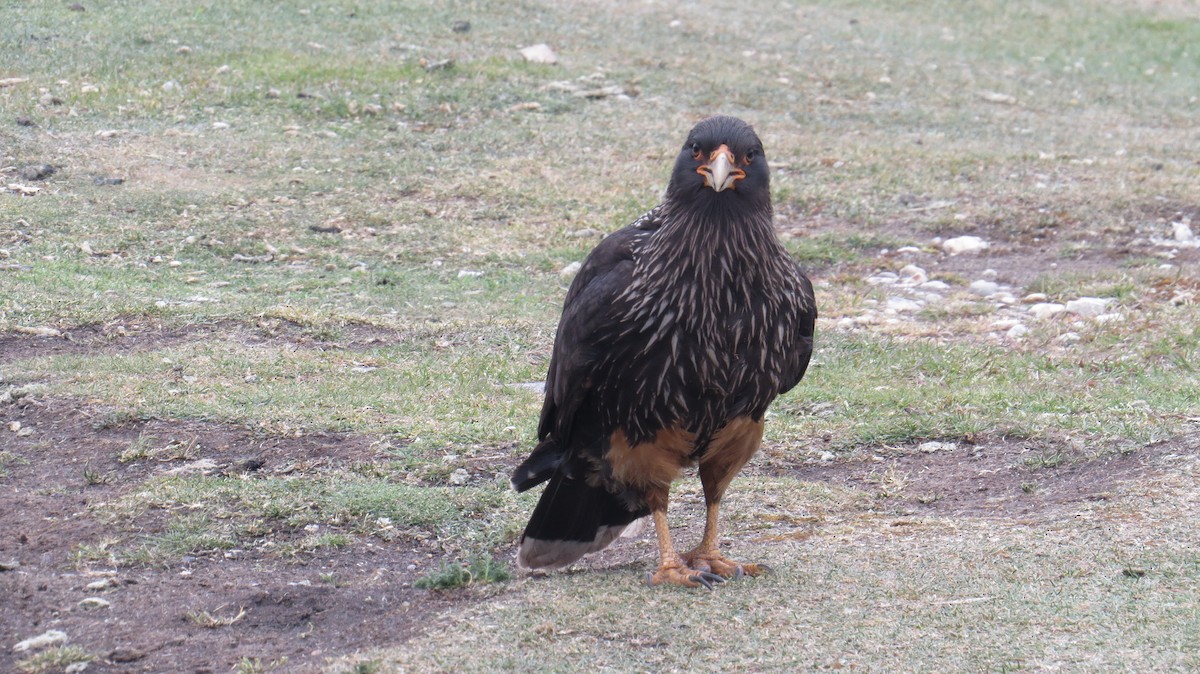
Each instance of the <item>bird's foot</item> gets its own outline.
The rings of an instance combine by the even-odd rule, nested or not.
[[[711,590],[713,585],[725,582],[725,578],[713,573],[690,568],[680,561],[673,563],[661,565],[654,573],[647,573],[646,581],[648,586],[653,586],[661,584],[671,584],[686,587],[704,587]]]
[[[687,565],[696,572],[714,574],[725,579],[736,579],[746,576],[754,577],[773,571],[767,564],[741,563],[728,559],[714,550],[705,550],[696,549],[682,555]]]

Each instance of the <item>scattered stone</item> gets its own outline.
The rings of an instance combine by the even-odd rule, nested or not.
[[[1124,321],[1124,317],[1121,313],[1113,313],[1106,313],[1095,316],[1094,319],[1097,323],[1104,324],[1112,322]]]
[[[79,602],[80,607],[86,610],[92,610],[96,609],[107,608],[111,606],[111,602],[99,597],[88,597]]]
[[[1048,296],[1043,293],[1031,293],[1024,296],[1021,300],[1022,303],[1029,304],[1044,303],[1048,301]]]
[[[203,458],[183,464],[174,468],[164,471],[164,475],[170,476],[196,474],[209,474],[219,468],[218,464],[211,459]]]
[[[468,483],[470,476],[469,472],[463,468],[459,468],[453,471],[449,477],[449,484],[456,486],[461,486]]]
[[[54,174],[57,170],[54,166],[47,164],[33,165],[24,167],[20,170],[19,175],[22,179],[30,181],[39,181],[47,178]]]
[[[7,561],[0,561],[0,572],[13,571],[17,569],[21,566],[20,562],[16,560],[11,560]]]
[[[1065,306],[1065,311],[1085,317],[1096,317],[1103,313],[1109,302],[1108,299],[1089,297],[1084,297],[1074,300],[1068,301]]]
[[[90,666],[90,662],[85,660],[83,661],[78,661],[68,665],[63,670],[64,674],[80,674],[85,671]]]
[[[68,635],[64,632],[60,630],[50,630],[42,634],[19,642],[12,647],[12,652],[24,652],[26,651],[45,648],[66,643],[68,639]]]
[[[1184,222],[1172,222],[1172,235],[1175,241],[1182,242],[1192,242],[1197,238],[1188,223]]]
[[[896,253],[900,254],[919,253],[921,252],[921,249],[915,246],[904,246],[897,249]]]
[[[0,78],[0,88],[3,88],[18,85],[29,81],[29,78],[11,77],[9,78]]]
[[[902,268],[899,272],[899,279],[903,282],[915,285],[925,284],[929,279],[925,270],[918,266],[910,264]]]
[[[625,90],[622,86],[616,85],[610,85],[601,87],[589,89],[584,89],[573,92],[573,96],[595,100],[612,97],[628,96]]]
[[[1027,311],[1036,318],[1041,319],[1045,319],[1058,314],[1066,310],[1065,304],[1043,302],[1031,305]]]
[[[418,61],[419,63],[425,70],[430,72],[442,70],[448,70],[454,68],[454,60],[449,58],[437,60],[431,60],[423,58]]]
[[[111,578],[104,578],[87,584],[86,589],[94,591],[100,591],[115,586],[116,582]]]
[[[67,7],[69,10],[75,12],[86,12],[86,7],[80,3],[73,3]]]
[[[275,257],[270,254],[260,255],[262,256],[249,256],[238,253],[232,255],[231,260],[235,262],[250,263],[263,263],[272,261]]]
[[[1028,327],[1023,324],[1018,323],[1007,330],[1005,334],[1007,338],[1014,340],[1022,339],[1030,331]]]
[[[943,241],[942,246],[943,250],[952,255],[971,253],[976,253],[989,247],[989,243],[979,237],[973,236],[958,236]]]
[[[874,285],[888,285],[895,284],[899,279],[899,275],[893,272],[880,272],[868,277],[864,280],[869,284]]]
[[[571,279],[579,272],[582,267],[582,263],[579,261],[574,261],[562,268],[559,272],[561,277],[565,279]]]
[[[26,185],[19,183],[10,183],[5,187],[10,191],[22,196],[33,196],[42,191],[42,188],[34,186]]]
[[[949,284],[939,280],[932,280],[921,284],[920,287],[927,290],[946,290],[950,287]]]
[[[520,53],[527,62],[541,64],[552,65],[557,63],[558,59],[557,55],[549,45],[542,43],[521,48]]]
[[[919,302],[910,299],[897,297],[889,297],[884,308],[889,313],[911,313],[919,311],[923,308],[923,304]]]
[[[600,231],[590,228],[582,228],[584,229],[575,230],[567,234],[569,237],[578,238],[591,238],[599,235]]]
[[[1019,100],[1015,97],[1010,95],[992,91],[982,91],[978,93],[979,98],[987,102],[1005,105],[1016,105]]]
[[[16,326],[13,331],[23,334],[40,337],[62,337],[61,331],[51,327],[39,326]]]
[[[217,121],[211,124],[211,128],[214,130],[222,130],[230,128],[231,125],[229,123]]]
[[[1065,343],[1073,343],[1077,342],[1081,340],[1081,336],[1077,333],[1073,332],[1067,332],[1057,337],[1057,341]]]
[[[32,127],[36,126],[36,122],[30,118],[25,116],[20,116],[15,119],[17,126],[28,127]]]
[[[460,20],[454,22],[451,27],[452,32],[460,34],[464,34],[470,32],[471,28],[471,23],[468,21]]]
[[[457,278],[469,278],[478,277],[482,276],[484,272],[477,270],[462,269],[457,272]]]
[[[107,659],[114,663],[128,663],[137,661],[146,657],[146,653],[140,650],[132,648],[117,648],[110,652]]]
[[[928,441],[918,445],[917,450],[924,453],[932,453],[942,451],[953,451],[957,449],[957,444],[952,442],[936,441]]]
[[[1016,304],[1017,302],[1016,298],[1010,293],[1006,291],[1000,291],[989,295],[985,298],[987,299],[1002,304]]]
[[[980,275],[982,279],[995,281],[999,274],[993,269],[988,268],[982,271]]]
[[[973,282],[969,285],[968,290],[974,294],[986,297],[995,293],[999,290],[999,286],[996,282],[981,279]]]

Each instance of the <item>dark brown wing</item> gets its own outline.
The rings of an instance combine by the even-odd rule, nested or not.
[[[786,364],[782,372],[781,383],[778,393],[783,394],[795,387],[804,376],[811,359],[817,312],[813,286],[798,264],[796,268],[800,283],[799,295],[796,299],[801,307],[797,324],[797,347],[790,353],[785,354]]]
[[[609,235],[590,253],[568,290],[553,349],[545,385],[545,398],[538,426],[538,445],[531,454],[513,473],[513,486],[520,492],[545,481],[562,462],[572,446],[571,437],[578,430],[584,433],[597,429],[577,430],[576,423],[582,402],[587,398],[597,366],[604,361],[613,326],[612,307],[631,282],[634,268],[634,245],[657,225],[652,211],[633,224]]]

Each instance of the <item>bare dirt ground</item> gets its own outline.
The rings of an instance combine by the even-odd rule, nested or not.
[[[113,423],[111,415],[77,400],[23,400],[0,409],[0,424],[18,422],[36,432],[23,438],[7,432],[3,450],[17,458],[8,462],[9,477],[0,482],[5,525],[0,537],[0,562],[20,562],[17,568],[0,572],[0,595],[5,598],[0,624],[6,647],[0,651],[0,671],[12,671],[17,658],[8,649],[15,641],[58,629],[99,658],[88,667],[88,672],[226,672],[244,658],[272,662],[287,657],[286,671],[314,671],[329,657],[379,643],[401,642],[421,629],[425,618],[462,599],[411,588],[415,573],[408,566],[428,559],[421,547],[400,541],[362,544],[285,559],[257,554],[184,557],[164,568],[117,567],[102,562],[76,559],[72,552],[83,546],[102,546],[112,537],[92,514],[122,494],[137,487],[151,474],[177,467],[185,461],[119,463],[117,457],[140,433],[195,440],[193,461],[209,460],[225,473],[304,470],[312,473],[340,463],[371,458],[370,438],[332,434],[286,438],[261,436],[248,429],[201,422],[134,420]],[[244,609],[245,617],[229,627],[202,627],[187,615],[206,611],[216,618],[232,618]],[[111,602],[107,608],[85,610],[78,603],[89,596]],[[106,484],[86,484],[85,469],[110,476]],[[89,584],[108,580],[109,588],[89,589]],[[337,583],[321,582],[321,574],[333,574]]]

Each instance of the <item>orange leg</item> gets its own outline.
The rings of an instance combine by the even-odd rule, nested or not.
[[[725,557],[717,550],[719,501],[708,501],[706,512],[706,524],[701,542],[693,549],[681,555],[691,569],[717,575],[723,578],[739,578],[744,575],[757,576],[772,569],[764,564],[741,564]]]
[[[730,432],[719,434],[713,446],[701,461],[699,469],[706,505],[706,524],[701,542],[694,549],[682,555],[688,566],[699,571],[715,574],[725,578],[737,578],[743,575],[756,576],[771,570],[764,564],[740,564],[721,555],[718,550],[718,518],[720,501],[728,485],[757,449],[761,441],[763,427],[761,422],[742,421],[737,424],[731,424],[726,430]]]
[[[667,490],[653,492],[648,499],[652,509],[652,517],[655,525],[660,555],[660,565],[655,572],[647,574],[647,584],[651,586],[665,583],[688,587],[705,587],[712,590],[713,583],[724,582],[724,578],[706,570],[698,570],[690,567],[674,548],[670,535],[666,508]]]

